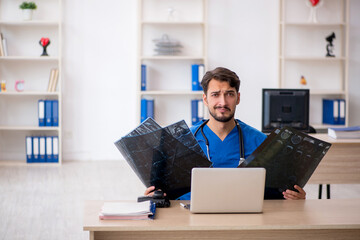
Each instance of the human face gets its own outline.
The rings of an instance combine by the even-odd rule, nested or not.
[[[208,107],[211,117],[220,122],[227,122],[233,119],[235,113],[236,105],[238,105],[240,101],[240,93],[237,93],[235,87],[230,87],[229,82],[212,79],[209,83],[207,93],[203,95],[203,99],[206,106]]]

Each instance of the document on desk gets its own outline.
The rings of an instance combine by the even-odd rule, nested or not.
[[[155,203],[151,203],[149,200],[144,202],[105,202],[102,207],[101,211],[99,214],[99,219],[104,220],[140,220],[153,219],[155,215],[156,207]]]
[[[207,159],[200,146],[191,132],[184,120],[178,122],[163,128],[152,119],[148,118],[141,124],[127,135],[118,140],[115,144],[128,163],[146,187],[154,186],[164,191],[170,199],[175,199],[190,191],[191,179],[191,170],[195,167],[209,167],[211,164]]]
[[[274,130],[265,140],[239,167],[264,167],[266,170],[266,181],[265,186],[268,188],[272,188],[277,189],[281,192],[287,189],[294,190],[294,185],[298,185],[303,188],[312,175],[316,168],[331,146],[331,144],[321,140],[317,139],[290,127],[282,127],[284,128]]]

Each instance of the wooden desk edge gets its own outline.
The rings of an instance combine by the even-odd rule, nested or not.
[[[330,229],[335,230],[360,230],[360,217],[355,214],[360,208],[360,199],[340,199],[322,200],[312,199],[310,200],[289,201],[285,200],[265,200],[264,207],[264,212],[271,214],[277,213],[276,208],[282,208],[291,209],[292,214],[299,211],[305,207],[306,208],[305,215],[313,212],[314,209],[315,218],[324,214],[321,214],[328,208],[333,209],[334,215],[345,210],[346,221],[342,220],[338,223],[334,222],[330,223],[326,221],[314,224],[304,223],[299,224],[294,222],[287,225],[282,224],[271,225],[267,224],[263,225],[238,225],[225,226],[227,225],[217,226],[212,224],[206,225],[189,225],[188,220],[183,224],[168,226],[163,222],[157,226],[157,219],[153,220],[98,220],[98,213],[104,201],[87,201],[85,204],[83,231],[105,231],[109,232],[114,231],[124,232],[129,231],[211,231],[228,231],[261,230],[265,231],[272,230],[326,230]],[[187,215],[192,214],[179,206],[179,202],[186,202],[184,201],[172,201],[172,214],[177,213],[181,215]],[[85,219],[90,217],[90,222],[86,222]],[[277,212],[283,214],[287,210]],[[320,212],[316,212],[319,207],[321,208]],[[346,219],[352,216],[353,220]],[[334,206],[340,206],[340,208],[334,208]],[[193,214],[200,216],[205,214]],[[143,226],[137,223],[145,223]],[[271,207],[266,209],[266,205]],[[165,211],[168,209],[161,209],[160,210]],[[351,212],[351,216],[346,215]],[[150,223],[154,220],[154,224]],[[131,223],[130,226],[126,223]],[[184,219],[188,218],[185,216]]]
[[[148,227],[122,227],[120,230],[119,227],[107,227],[85,226],[83,227],[83,231],[90,231],[122,232],[135,231],[139,232],[144,231],[144,232],[153,231],[232,231],[237,230],[239,231],[244,230],[248,231],[252,231],[283,230],[330,230],[328,229],[337,230],[360,230],[360,224],[351,224],[349,225],[315,225],[311,226],[307,225],[293,225],[289,226],[285,225],[260,226],[239,226],[235,227],[233,226],[229,227],[223,226],[215,227],[217,226],[201,227],[190,226],[184,227],[158,227],[154,226]],[[121,220],[114,220],[117,221],[123,221]]]

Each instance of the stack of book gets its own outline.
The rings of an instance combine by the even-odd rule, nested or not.
[[[360,137],[360,126],[352,126],[354,127],[336,128],[329,128],[328,131],[328,135],[333,138],[336,139],[359,139]]]
[[[143,202],[105,202],[102,207],[101,211],[99,214],[99,219],[104,220],[141,220],[154,219],[156,207],[155,203],[148,201]]]
[[[7,43],[6,39],[4,38],[2,33],[0,33],[0,57],[4,56],[8,56]]]
[[[56,92],[57,85],[59,76],[59,70],[54,68],[55,69],[51,69],[50,74],[48,86],[47,92]]]

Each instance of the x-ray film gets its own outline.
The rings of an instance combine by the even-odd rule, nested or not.
[[[331,146],[331,144],[317,139],[290,127],[285,127],[281,129],[275,129],[259,147],[244,161],[240,167],[264,167],[266,170],[266,187],[276,189],[281,192],[287,189],[295,190],[293,186],[298,185],[303,188],[312,175],[316,168]]]
[[[115,143],[116,146],[134,171],[146,187],[153,186],[164,191],[170,199],[174,199],[190,191],[191,179],[191,170],[195,167],[209,167],[211,164],[207,159],[200,146],[184,121],[177,122],[164,128],[160,127],[153,119],[149,118],[138,127]]]

